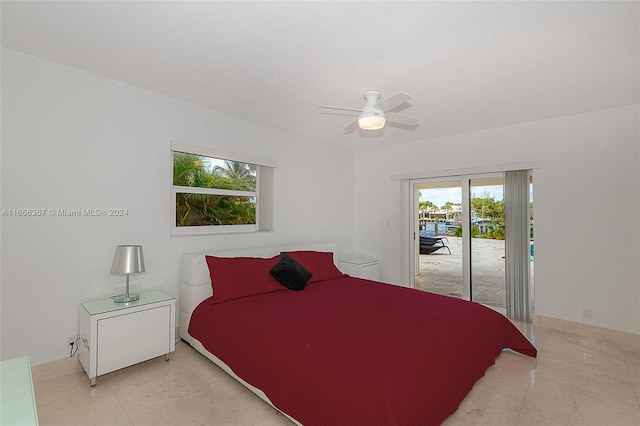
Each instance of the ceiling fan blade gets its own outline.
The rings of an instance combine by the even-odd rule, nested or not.
[[[358,120],[355,120],[346,127],[345,126],[344,132],[345,130],[344,134],[349,134],[354,132],[359,129]]]
[[[385,114],[388,121],[409,126],[415,126],[419,124],[419,120],[405,115],[391,112],[386,112]]]
[[[317,108],[331,109],[336,110],[353,111],[358,112],[362,112],[362,110],[361,109],[351,108],[342,107],[330,106],[320,106]]]
[[[412,99],[413,97],[403,92],[399,93],[394,95],[390,97],[379,102],[376,106],[376,108],[380,109],[385,112],[394,108]]]

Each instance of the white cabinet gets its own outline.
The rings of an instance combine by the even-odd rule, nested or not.
[[[339,267],[340,271],[351,276],[371,280],[380,281],[381,274],[380,269],[380,264],[378,259],[362,256],[356,256],[339,260]]]
[[[115,303],[112,298],[82,303],[80,308],[79,359],[93,386],[98,376],[162,355],[169,359],[169,353],[175,351],[175,329],[176,299],[159,291],[140,293],[140,298],[137,302]]]

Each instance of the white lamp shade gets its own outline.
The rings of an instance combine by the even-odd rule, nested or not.
[[[358,123],[359,127],[364,130],[377,130],[383,128],[385,125],[386,121],[385,117],[377,115],[364,115],[359,118]]]
[[[145,271],[144,259],[142,247],[141,245],[118,245],[116,249],[111,270],[111,274],[123,274],[140,273]]]

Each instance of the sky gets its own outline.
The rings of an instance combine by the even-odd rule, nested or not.
[[[213,171],[214,167],[219,166],[223,168],[226,168],[226,164],[224,159],[214,158],[213,157],[199,156],[202,158],[204,167],[205,167],[210,174]],[[251,168],[254,172],[255,170],[255,166]]]
[[[450,188],[444,188],[426,189],[420,190],[420,194],[419,201],[430,201],[437,206],[441,207],[449,201],[453,203],[462,203],[462,187],[452,187]],[[502,185],[492,185],[490,186],[471,186],[471,197],[483,197],[488,194],[489,197],[493,197],[497,201],[504,201],[504,196],[503,192],[504,188]],[[530,183],[530,201],[533,201],[533,185]]]
[[[426,189],[420,190],[420,194],[419,201],[429,201],[441,208],[445,203],[449,201],[453,203],[462,203],[462,187],[453,187],[451,188],[446,188]],[[471,197],[483,197],[485,192],[492,196],[497,201],[503,201],[503,186],[499,185],[494,186],[473,186],[471,189]]]

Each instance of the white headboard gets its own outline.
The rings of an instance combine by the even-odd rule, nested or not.
[[[308,250],[332,252],[334,257],[334,262],[337,266],[336,245],[332,243],[311,244],[288,246],[276,246],[234,249],[214,251],[207,251],[192,253],[187,253],[182,256],[180,272],[179,306],[180,312],[179,324],[180,328],[180,336],[185,340],[190,341],[187,330],[191,314],[196,307],[205,299],[213,295],[209,270],[205,259],[206,255],[222,257],[259,257],[268,258],[276,255],[283,251]]]

